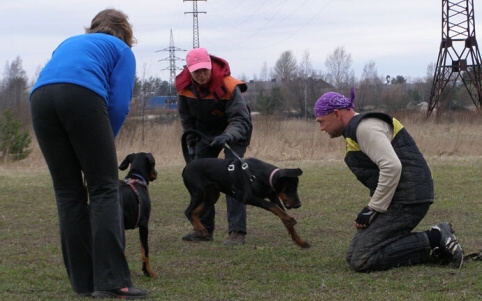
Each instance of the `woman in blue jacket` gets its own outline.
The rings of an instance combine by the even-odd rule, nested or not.
[[[123,12],[113,9],[105,9],[95,16],[85,34],[69,37],[56,48],[50,60],[42,70],[30,96],[33,126],[37,140],[50,172],[53,183],[58,210],[61,245],[64,262],[73,290],[80,296],[127,298],[142,298],[147,295],[147,291],[133,287],[130,272],[124,253],[124,232],[118,186],[118,164],[114,140],[128,114],[134,86],[136,62],[131,48],[135,40],[129,19]]]

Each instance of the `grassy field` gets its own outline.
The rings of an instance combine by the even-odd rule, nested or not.
[[[215,241],[189,244],[179,238],[192,228],[183,213],[187,205],[188,195],[181,181],[182,161],[179,144],[180,127],[177,122],[167,125],[148,125],[143,129],[128,123],[117,139],[119,161],[129,152],[148,151],[156,156],[159,179],[150,185],[152,208],[150,228],[151,263],[158,277],[154,279],[144,277],[141,272],[140,249],[136,230],[128,231],[126,252],[135,285],[149,290],[151,300],[480,300],[482,296],[481,261],[469,261],[458,271],[444,266],[422,265],[365,274],[354,273],[345,262],[345,251],[355,231],[353,224],[354,217],[368,201],[368,192],[349,171],[342,161],[344,146],[342,139],[329,140],[325,133],[320,133],[313,121],[283,121],[256,119],[253,142],[247,154],[276,164],[280,167],[301,167],[304,172],[300,179],[299,192],[303,207],[289,212],[299,221],[296,227],[301,237],[309,241],[313,247],[303,250],[293,243],[279,219],[270,213],[254,207],[248,207],[248,242],[243,246],[227,247],[222,244],[227,228],[224,197],[217,206]],[[69,286],[60,251],[56,210],[51,182],[39,151],[34,147],[32,155],[23,161],[0,165],[0,300],[78,300]],[[471,119],[442,123],[424,122],[412,117],[400,118],[412,134],[429,161],[434,176],[436,200],[428,214],[416,230],[423,231],[441,221],[451,221],[466,254],[482,250],[482,194],[479,183],[482,177],[482,123]]]

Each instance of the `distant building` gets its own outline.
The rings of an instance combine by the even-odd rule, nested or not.
[[[247,103],[247,104],[251,106],[251,110],[252,109],[256,108],[258,98],[262,92],[266,94],[269,94],[274,87],[278,87],[279,86],[275,79],[270,80],[272,81],[258,81],[250,80],[249,82],[245,82],[248,88],[246,92],[244,94],[243,92],[243,97]]]
[[[177,110],[177,97],[175,96],[152,96],[147,104],[150,109],[162,108],[163,109],[172,109]]]

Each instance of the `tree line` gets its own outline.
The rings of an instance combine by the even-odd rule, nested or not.
[[[401,75],[389,76],[382,76],[378,72],[375,60],[367,62],[359,78],[355,76],[351,54],[344,47],[340,46],[326,57],[324,67],[318,69],[313,66],[310,53],[306,50],[301,58],[297,59],[289,49],[281,53],[274,66],[270,68],[265,62],[261,68],[259,76],[254,75],[252,80],[246,80],[246,76],[241,75],[240,79],[248,83],[249,88],[245,95],[246,99],[252,110],[264,114],[282,114],[290,116],[305,118],[312,118],[314,102],[326,91],[336,91],[345,95],[349,96],[351,87],[355,88],[356,97],[355,101],[356,111],[381,110],[392,112],[409,109],[418,109],[422,103],[429,101],[431,87],[433,82],[434,64],[427,65],[427,75],[423,78],[407,78]],[[0,111],[11,110],[14,116],[22,121],[26,126],[30,125],[30,113],[28,97],[32,86],[36,79],[29,79],[22,67],[22,59],[18,57],[10,62],[6,62],[2,78],[0,78]],[[158,77],[143,78],[136,77],[134,92],[134,102],[145,104],[146,99],[154,95],[175,96],[175,90],[171,83]],[[446,110],[456,110],[465,108],[471,104],[465,88],[463,87],[452,92]]]
[[[284,51],[277,60],[270,73],[265,63],[261,70],[259,78],[268,79],[274,84],[255,89],[256,97],[250,99],[251,104],[255,103],[254,108],[262,113],[277,113],[284,112],[292,116],[312,118],[314,103],[324,93],[330,91],[336,91],[349,97],[351,88],[355,88],[355,102],[356,110],[360,112],[375,110],[384,111],[393,113],[404,110],[422,110],[429,101],[435,68],[434,64],[428,64],[426,76],[422,78],[409,78],[402,75],[383,76],[378,73],[375,61],[371,60],[364,65],[360,78],[356,78],[351,55],[344,47],[340,46],[326,56],[324,68],[313,68],[310,53],[306,50],[299,62],[290,50]],[[445,110],[464,110],[473,103],[464,86],[460,84],[451,91]],[[258,79],[253,82],[262,82]]]

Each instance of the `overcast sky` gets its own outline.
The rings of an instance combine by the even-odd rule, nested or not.
[[[283,51],[291,50],[299,63],[305,51],[309,52],[313,68],[326,73],[325,60],[340,45],[352,56],[354,73],[359,77],[364,66],[371,60],[375,62],[379,74],[383,77],[401,75],[407,78],[426,77],[428,64],[436,63],[441,39],[442,0],[298,0],[209,0],[197,2],[200,46],[207,48],[210,53],[229,60],[233,76],[251,79],[255,76],[259,77],[264,63],[271,69]],[[68,36],[84,33],[84,27],[88,26],[97,12],[108,7],[120,9],[128,15],[138,42],[133,48],[137,61],[137,77],[154,76],[169,81],[169,53],[163,50],[169,48],[171,29],[173,34],[174,46],[188,51],[193,45],[193,2],[180,0],[20,0],[0,1],[0,23],[2,42],[0,49],[0,63],[12,62],[18,55],[23,60],[23,67],[30,79],[34,77],[40,67],[44,65],[57,45]],[[475,3],[476,32],[479,43],[482,28],[477,21],[482,19],[482,3]],[[175,56],[185,58],[186,51],[178,51]],[[185,63],[179,59],[175,64],[180,67]]]

